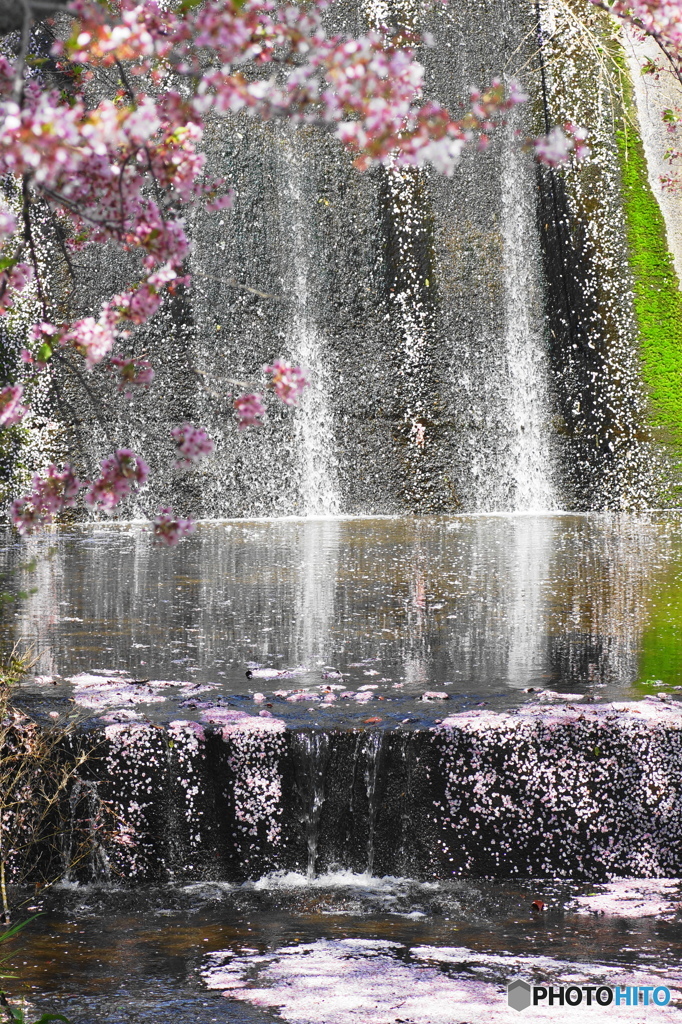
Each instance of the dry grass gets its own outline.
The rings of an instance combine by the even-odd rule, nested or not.
[[[86,855],[87,836],[74,843],[73,826],[67,819],[70,793],[81,781],[80,771],[91,756],[89,749],[80,749],[74,738],[75,721],[65,724],[39,724],[14,703],[13,687],[29,670],[34,662],[30,652],[22,652],[15,647],[0,663],[0,904],[4,923],[9,924],[11,916],[7,887],[9,883],[20,884],[29,880],[40,887],[55,881],[71,863]],[[65,832],[69,834],[68,852],[69,865],[64,864]]]

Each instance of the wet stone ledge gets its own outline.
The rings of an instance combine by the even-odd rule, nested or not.
[[[281,719],[226,712],[222,724],[175,719],[166,725],[136,721],[84,727],[70,742],[92,752],[63,802],[67,826],[61,846],[62,869],[72,880],[116,879],[132,883],[178,879],[246,880],[279,870],[314,874],[337,869],[426,879],[456,877],[553,877],[603,879],[618,877],[670,877],[682,874],[682,706],[652,698],[633,703],[552,708],[533,704],[511,714],[477,710],[451,715],[438,725],[410,730],[359,728],[316,729],[290,728]],[[71,865],[72,853],[90,831],[88,854]]]

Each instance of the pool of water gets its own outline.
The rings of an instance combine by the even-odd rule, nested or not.
[[[143,525],[97,525],[54,529],[20,544],[6,530],[2,552],[7,589],[35,588],[36,592],[5,611],[4,636],[32,647],[39,659],[35,669],[43,696],[72,695],[58,689],[66,678],[92,670],[183,686],[156,696],[145,712],[165,719],[204,684],[214,686],[208,701],[230,697],[245,706],[267,701],[281,717],[312,722],[308,708],[286,699],[295,690],[312,692],[327,687],[332,696],[313,716],[320,726],[375,715],[390,724],[408,717],[429,721],[443,714],[443,704],[414,701],[428,691],[448,695],[450,711],[485,703],[500,710],[529,700],[528,689],[580,694],[596,700],[627,699],[682,685],[682,513],[667,512],[614,515],[540,515],[245,521],[201,524],[195,535],[173,551],[157,548]],[[372,707],[337,699],[342,690],[369,693]],[[36,558],[34,572],[16,568]]]
[[[129,1024],[294,1021],[300,1024],[395,1024],[396,1020],[419,1024],[501,1022],[519,1018],[507,1007],[506,984],[517,976],[535,984],[573,984],[668,985],[672,998],[668,1008],[630,1009],[624,1016],[631,1021],[682,1019],[682,943],[681,886],[675,881],[620,883],[592,888],[569,883],[466,881],[422,883],[399,879],[345,874],[330,874],[310,882],[298,875],[272,876],[241,886],[205,882],[131,891],[108,887],[63,885],[37,900],[26,893],[24,912],[39,906],[45,913],[28,926],[10,961],[22,980],[7,984],[15,999],[24,994],[36,1008],[61,1010],[76,1024]],[[540,1020],[588,1019],[586,1007],[577,1018],[567,1007],[529,1011],[529,1018]]]

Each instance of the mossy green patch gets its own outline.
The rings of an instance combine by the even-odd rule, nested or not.
[[[639,682],[635,685],[641,692],[650,693],[676,685],[682,684],[682,576],[679,565],[676,570],[656,593],[646,630],[642,637],[638,669]]]
[[[647,164],[642,142],[635,125],[635,111],[631,85],[624,75],[626,115],[617,136],[621,165],[624,203],[630,259],[634,280],[634,305],[639,332],[643,377],[649,389],[651,425],[670,451],[679,473],[677,480],[671,482],[670,497],[679,497],[682,492],[682,296],[672,257],[668,249],[665,221],[649,183]]]

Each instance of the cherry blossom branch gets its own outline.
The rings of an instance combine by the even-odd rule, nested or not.
[[[619,0],[609,3],[604,0],[591,0],[594,6],[611,15],[624,24],[628,24],[654,41],[669,62],[672,73],[682,85],[682,54],[680,50],[682,43],[682,10],[676,0],[671,3],[664,3],[659,0],[633,0],[629,4]]]
[[[25,13],[22,49],[15,67],[0,55],[0,176],[22,180],[23,235],[31,255],[44,321],[30,329],[36,352],[24,351],[24,360],[41,368],[53,360],[78,378],[107,437],[108,431],[87,375],[101,364],[117,374],[119,394],[151,386],[154,371],[148,360],[118,352],[132,330],[154,316],[166,296],[190,281],[181,271],[190,248],[181,214],[199,202],[209,210],[227,209],[233,200],[223,180],[208,180],[201,146],[206,116],[244,111],[263,120],[281,119],[331,129],[361,171],[378,162],[411,167],[429,163],[444,174],[452,174],[465,147],[483,148],[511,110],[527,98],[520,86],[493,81],[486,90],[473,90],[458,117],[423,96],[424,69],[409,49],[417,35],[374,30],[358,38],[328,34],[323,19],[328,0],[314,0],[298,7],[275,0],[207,0],[175,9],[152,1],[123,0],[105,4],[73,0],[69,12],[76,20],[69,38],[55,40],[50,51],[57,70],[75,81],[74,94],[64,98],[26,70],[32,12],[29,0],[21,0]],[[99,315],[51,324],[32,227],[31,203],[40,198],[47,206],[70,272],[74,271],[55,219],[62,216],[74,231],[67,246],[112,242],[140,256],[143,277],[103,303]],[[24,533],[69,506],[86,486],[86,503],[107,513],[147,481],[148,467],[136,453],[122,448],[103,461],[98,480],[80,483],[71,468],[49,467],[47,477],[34,477],[33,491],[14,504],[13,521]],[[526,142],[539,161],[553,165],[586,155],[583,129],[570,125]],[[279,359],[263,368],[268,389],[287,406],[295,406],[308,383],[301,368]],[[187,423],[172,429],[183,470],[211,454],[214,444],[202,428]],[[0,314],[29,281],[31,268],[11,258],[0,263]],[[262,393],[238,395],[233,404],[239,430],[262,424],[266,414]],[[21,384],[0,390],[0,428],[18,423],[26,413]],[[159,542],[172,544],[190,531],[189,522],[162,508],[153,523]],[[109,68],[119,76],[115,98],[88,105],[83,85]],[[220,283],[276,302],[285,299],[230,278]],[[16,230],[14,216],[0,207],[0,243]],[[228,377],[225,382],[246,388],[247,384]],[[148,85],[136,92],[135,78]]]
[[[15,74],[13,96],[18,103],[22,95],[24,87],[24,75],[26,59],[28,52],[33,21],[33,14],[30,6],[27,0],[18,0],[19,3],[23,10],[23,20],[20,39],[20,45],[15,64]]]

